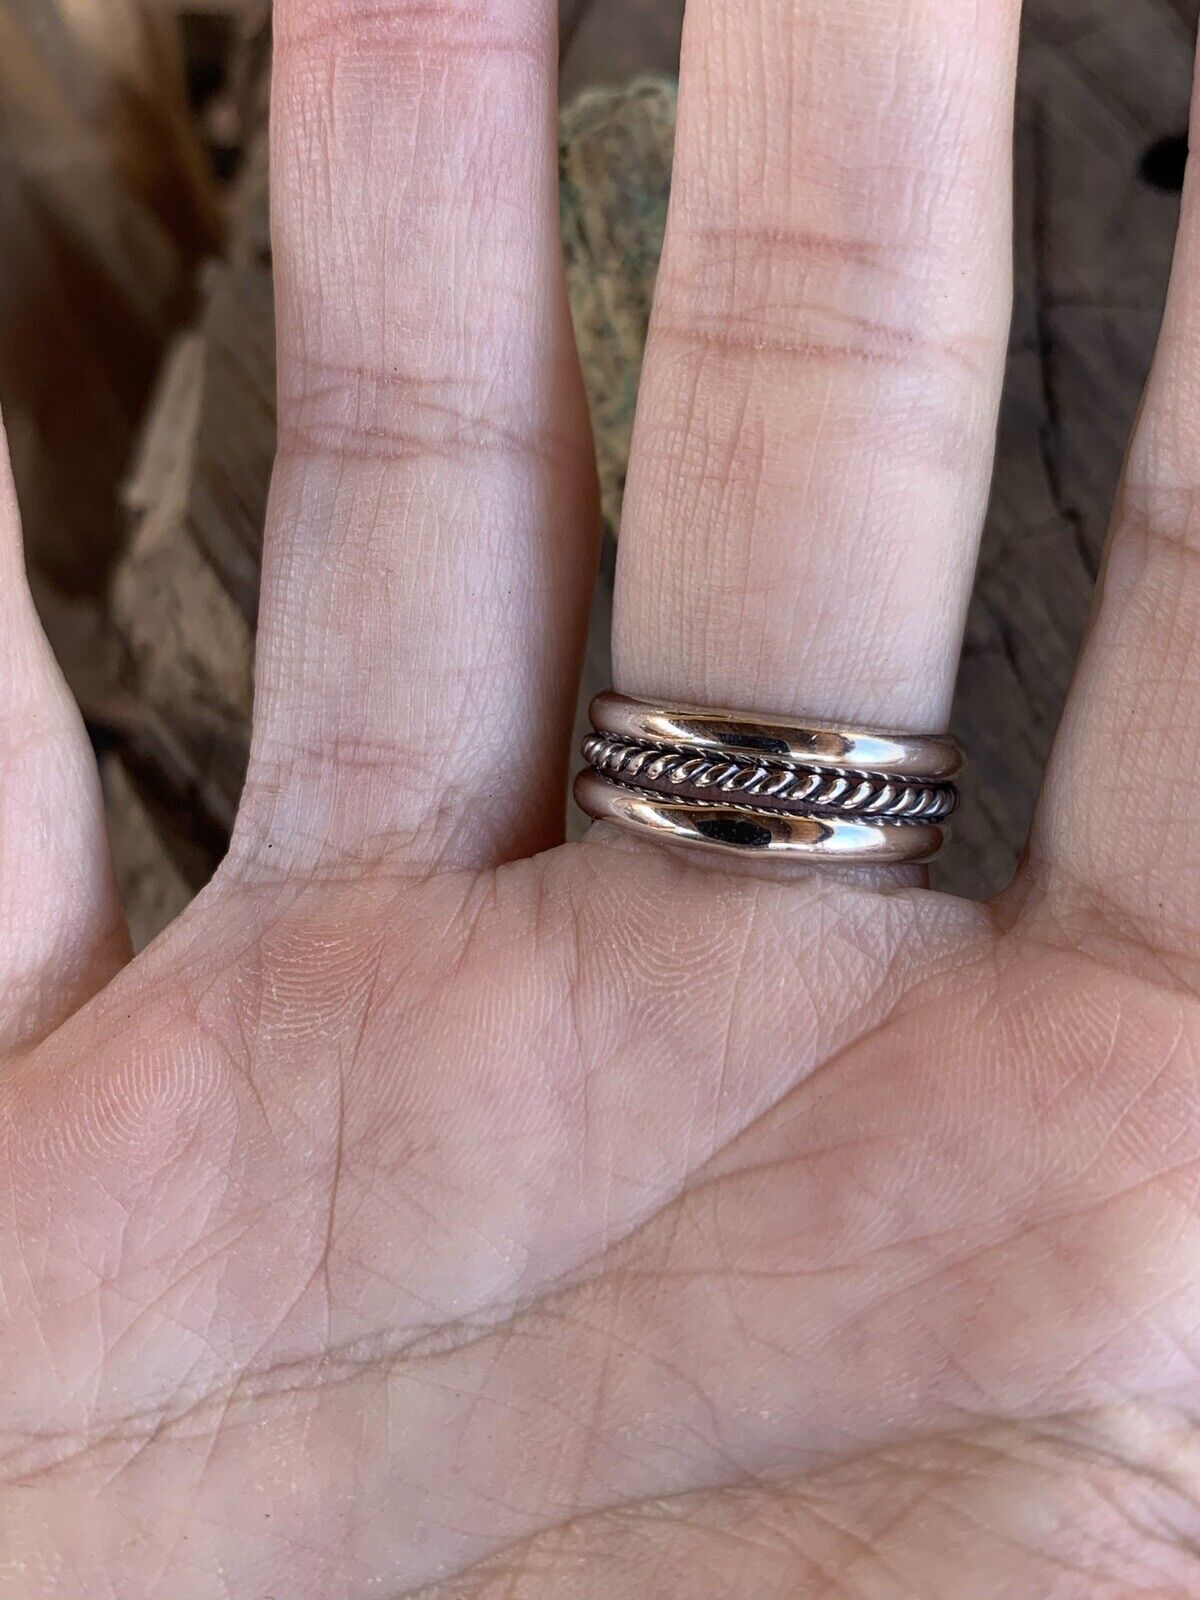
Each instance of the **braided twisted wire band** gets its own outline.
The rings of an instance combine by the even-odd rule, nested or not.
[[[923,784],[882,775],[780,766],[735,755],[715,755],[623,740],[596,732],[584,741],[582,753],[593,769],[614,780],[639,787],[685,791],[708,791],[706,798],[730,797],[771,806],[800,807],[895,822],[935,822],[950,816],[958,803],[955,789],[947,784]]]
[[[862,865],[928,861],[938,854],[947,836],[945,824],[958,803],[953,779],[962,764],[961,752],[951,739],[810,721],[803,723],[756,719],[734,711],[653,704],[608,692],[592,703],[593,732],[582,746],[588,766],[576,782],[576,800],[591,815],[668,842],[754,855]]]

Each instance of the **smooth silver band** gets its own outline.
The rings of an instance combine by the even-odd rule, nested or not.
[[[582,810],[594,819],[610,821],[666,843],[733,853],[740,856],[801,859],[819,863],[869,866],[928,862],[938,855],[947,840],[947,829],[939,824],[889,825],[842,818],[756,811],[748,807],[702,804],[667,799],[612,783],[589,769],[578,774],[574,795]]]
[[[905,734],[887,730],[851,728],[818,721],[793,722],[775,718],[757,720],[737,711],[686,706],[659,706],[610,691],[596,697],[589,712],[595,730],[629,741],[706,751],[740,753],[785,764],[913,778],[928,782],[949,782],[960,772],[964,761],[960,747],[950,737]]]

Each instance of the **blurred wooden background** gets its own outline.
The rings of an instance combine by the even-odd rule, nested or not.
[[[102,626],[100,606],[127,521],[115,487],[125,475],[167,342],[197,310],[197,270],[239,227],[225,185],[250,133],[262,133],[262,106],[254,104],[257,60],[243,41],[261,32],[262,0],[0,0],[0,395],[21,496],[31,568],[40,607],[88,716],[100,727],[124,720],[130,711]],[[673,72],[677,59],[683,0],[561,0],[563,89],[568,96],[590,83],[618,82],[645,71]]]
[[[101,748],[123,880],[145,937],[203,882],[223,849],[245,758],[261,514],[273,438],[273,363],[264,135],[266,0],[0,0],[0,398],[10,431],[38,603]],[[955,723],[972,754],[968,801],[938,882],[979,895],[1006,881],[1024,836],[1088,609],[1126,434],[1152,352],[1171,255],[1184,162],[1197,0],[1027,0],[1017,117],[1016,304],[996,482],[964,657]],[[676,70],[683,0],[561,0],[564,119],[562,158],[568,275],[598,429],[610,520],[614,523],[668,178],[674,100],[668,87],[579,101],[580,91]],[[588,671],[593,687],[606,677],[604,581]]]
[[[622,83],[642,72],[676,73],[684,0],[560,0],[560,24],[562,47],[561,91],[565,100],[587,85]]]

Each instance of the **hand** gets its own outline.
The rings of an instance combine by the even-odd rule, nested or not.
[[[1125,486],[1100,605],[1020,883],[989,908],[933,897],[911,877],[734,870],[599,827],[577,848],[558,842],[571,706],[595,547],[591,460],[557,252],[551,0],[279,0],[273,132],[282,433],[266,545],[254,755],[234,847],[214,885],[154,949],[130,964],[105,857],[95,773],[20,586],[15,503],[6,487],[0,614],[9,665],[0,731],[0,1016],[4,1028],[0,1594],[26,1600],[365,1600],[418,1593],[444,1600],[1166,1599],[1200,1593],[1200,545],[1195,508],[1200,466],[1200,191],[1186,196],[1179,271]],[[987,485],[1006,324],[1015,0],[691,0],[675,190],[622,537],[615,644],[618,687],[637,693],[934,730],[944,726]]]

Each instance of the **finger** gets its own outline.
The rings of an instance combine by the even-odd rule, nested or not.
[[[128,936],[110,865],[97,770],[81,721],[37,619],[24,573],[18,509],[5,443],[0,429],[0,633],[6,665],[4,694],[0,706],[0,1050],[12,1050],[43,1036],[102,987],[129,956]]]
[[[595,546],[592,453],[565,292],[557,229],[555,10],[551,0],[387,0],[282,0],[276,11],[273,135],[273,217],[279,328],[279,448],[266,543],[254,750],[236,851],[276,872],[385,858],[413,868],[492,861],[535,849],[561,837],[568,739]]]
[[[1010,303],[1011,125],[1018,9],[1017,0],[751,1],[739,6],[696,0],[687,8],[672,208],[645,369],[620,551],[614,642],[618,687],[630,693],[785,714],[812,713],[925,731],[945,726],[986,497]]]
[[[1091,627],[1050,767],[1023,887],[1036,890],[1032,904],[1102,929],[1132,934],[1134,944],[1200,955],[1200,523],[1200,437],[1195,416],[1200,375],[1200,180],[1193,162],[1186,184],[1174,270],[1159,345],[1128,457]],[[1200,130],[1200,101],[1193,113],[1193,149]]]

